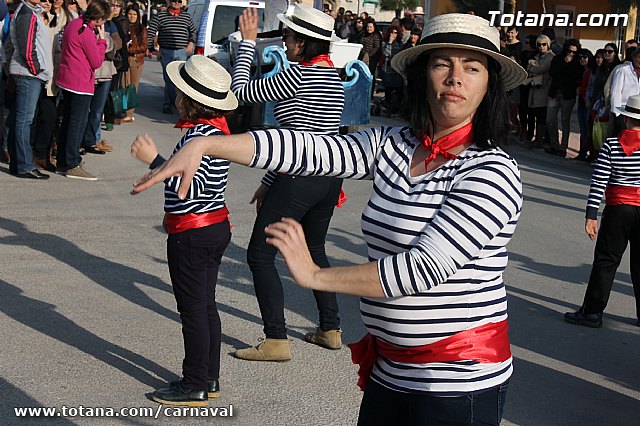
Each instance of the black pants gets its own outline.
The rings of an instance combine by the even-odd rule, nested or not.
[[[265,227],[285,217],[290,217],[300,222],[303,228],[310,253],[314,262],[321,268],[330,267],[325,252],[325,238],[342,183],[341,179],[322,177],[304,177],[284,175],[278,175],[267,194],[257,217],[247,252],[247,260],[253,275],[255,289],[264,326],[264,332],[267,338],[282,339],[287,338],[284,314],[284,295],[281,281],[274,262],[278,250],[266,243]],[[319,313],[320,328],[325,331],[339,328],[338,307],[335,293],[313,291]]]
[[[390,425],[407,426],[476,425],[499,425],[503,414],[508,385],[508,381],[497,387],[478,393],[454,397],[439,397],[421,394],[397,392],[383,386],[369,379],[361,404],[358,422],[358,426],[385,426]]]
[[[60,131],[57,150],[57,167],[64,170],[71,169],[77,166],[81,163],[81,158],[79,152],[80,147],[87,124],[90,105],[93,96],[77,94],[69,91],[63,90],[63,102],[64,108],[62,124]]]
[[[223,254],[229,243],[231,235],[229,221],[224,222],[169,235],[167,242],[167,253],[170,275],[177,304],[177,308],[181,318],[185,352],[183,364],[183,385],[191,389],[206,390],[208,379],[219,379],[221,338],[221,325],[216,303],[215,293],[219,268]]]
[[[542,144],[545,139],[547,128],[546,122],[547,106],[541,107],[530,108],[531,112],[535,118],[535,141]]]
[[[48,159],[49,155],[54,139],[53,137],[55,132],[58,118],[57,113],[57,96],[47,96],[46,90],[42,90],[37,109],[37,121],[34,121],[36,128],[32,130],[33,152],[33,156],[42,159]]]
[[[604,210],[594,253],[594,259],[588,285],[583,304],[583,311],[587,314],[603,312],[608,302],[616,272],[629,241],[630,244],[630,271],[636,302],[636,314],[640,319],[640,206],[622,205],[607,205]]]

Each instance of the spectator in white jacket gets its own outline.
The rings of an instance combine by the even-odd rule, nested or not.
[[[609,137],[617,137],[620,132],[625,129],[624,118],[616,109],[626,106],[628,97],[640,94],[640,48],[637,48],[632,55],[630,62],[626,62],[614,70],[612,75],[611,92],[610,98],[611,110],[614,115],[613,129]]]

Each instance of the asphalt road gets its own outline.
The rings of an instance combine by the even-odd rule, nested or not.
[[[169,155],[181,133],[170,125],[179,117],[161,114],[162,78],[158,62],[147,62],[141,86],[142,107],[137,110],[136,121],[104,134],[115,150],[104,156],[86,156],[86,169],[100,177],[97,182],[74,181],[54,174],[48,182],[18,180],[8,174],[6,165],[0,165],[0,399],[0,424],[137,424],[207,423],[213,420],[207,417],[171,417],[162,412],[157,417],[80,417],[96,407],[127,408],[149,407],[155,415],[158,406],[149,399],[150,391],[178,378],[183,354],[181,332],[166,264],[165,239],[161,226],[163,196],[159,186],[134,198],[128,194],[133,181],[144,173],[146,167],[129,156],[129,147],[136,133],[149,132],[164,154]],[[509,294],[510,334],[515,362],[503,424],[532,425],[637,425],[640,406],[640,328],[636,328],[633,295],[626,257],[619,271],[602,329],[594,330],[563,323],[562,312],[576,309],[581,303],[590,269],[593,245],[583,231],[584,209],[591,167],[526,149],[516,142],[509,148],[520,164],[525,194],[524,210],[510,248],[510,264],[505,275]],[[256,213],[248,202],[263,172],[233,166],[227,195],[234,235],[222,264],[217,295],[223,326],[221,397],[210,402],[209,407],[233,408],[234,417],[214,420],[242,425],[355,425],[361,393],[356,385],[356,367],[351,364],[349,350],[329,351],[303,343],[303,333],[313,330],[317,314],[312,294],[296,287],[280,261],[285,287],[288,325],[293,343],[293,361],[286,363],[249,363],[228,355],[237,348],[256,344],[263,331],[244,252]],[[329,233],[327,251],[334,266],[366,261],[366,252],[359,226],[360,214],[371,188],[368,182],[345,182],[349,202],[335,213]],[[339,297],[345,342],[355,341],[364,333],[355,297]],[[66,417],[21,419],[16,417],[15,407],[58,407],[73,407]],[[376,118],[375,124],[398,124],[396,119]]]

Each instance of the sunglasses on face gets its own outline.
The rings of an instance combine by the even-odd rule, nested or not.
[[[615,53],[615,50],[605,50],[605,53],[610,54]]]
[[[119,4],[114,3],[110,5],[112,6],[110,7],[115,8],[121,8],[121,5]]]
[[[568,50],[567,53],[569,55],[573,55],[577,54],[577,51],[572,50]]]
[[[537,43],[537,45],[536,43],[537,47],[543,47],[547,46],[547,43]]]
[[[171,2],[178,3],[182,3],[182,0],[171,0]]]
[[[579,58],[582,59],[586,59],[589,57],[586,55],[579,55]]]

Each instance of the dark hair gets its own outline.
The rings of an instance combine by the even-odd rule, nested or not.
[[[401,41],[402,37],[403,29],[400,25],[392,24],[385,31],[385,33],[383,39],[386,42],[388,42],[390,38],[391,33],[395,30],[397,32],[397,36],[396,41]]]
[[[595,73],[596,65],[595,58],[591,51],[590,50],[585,48],[581,48],[578,53],[578,56],[586,56],[588,60],[588,63],[586,68],[592,72],[590,73]]]
[[[638,44],[637,40],[633,39],[630,39],[626,41],[625,44]]]
[[[551,28],[547,27],[542,30],[541,35],[545,35],[551,39],[551,41],[554,41],[555,39],[555,31]]]
[[[640,119],[632,118],[634,117],[625,116],[626,121],[627,120],[626,124],[626,128],[632,127],[640,127]]]
[[[207,106],[191,98],[183,92],[181,97],[180,106],[183,112],[184,118],[191,121],[195,121],[199,119],[209,119],[229,116],[234,111],[229,111],[219,110],[213,107]]]
[[[308,61],[320,55],[328,54],[330,50],[330,40],[323,40],[308,36],[294,31],[294,40],[297,42],[303,43],[303,47],[300,56],[301,60]]]
[[[576,47],[577,51],[575,56],[574,56],[573,60],[577,60],[577,55],[581,48],[580,42],[578,40],[571,38],[572,39],[568,39],[564,42],[562,52],[562,56],[566,56],[569,50],[569,47],[572,46]]]
[[[135,2],[127,7],[125,12],[125,16],[131,11],[135,11],[137,15],[137,22],[133,24],[130,24],[130,30],[132,34],[139,43],[144,45],[146,42],[141,43],[143,34],[143,26],[141,22],[141,16],[140,12],[139,7]]]
[[[86,11],[82,16],[83,24],[79,31],[79,35],[83,32],[88,25],[90,21],[101,19],[107,19],[111,11],[110,6],[105,0],[92,0],[88,5]]]
[[[491,57],[487,57],[488,69],[488,86],[486,94],[477,109],[472,120],[473,125],[475,144],[482,149],[490,149],[495,146],[502,147],[506,146],[511,128],[508,109],[508,98],[502,80],[499,75],[501,67],[499,63]],[[429,52],[420,55],[411,65],[406,67],[408,100],[406,104],[405,115],[417,137],[421,139],[425,136],[433,136],[433,129],[434,125],[430,107],[426,101],[427,95]]]
[[[636,47],[630,47],[625,50],[625,56],[624,61],[632,61],[633,57],[637,54],[638,48]]]
[[[517,27],[518,26],[512,25],[514,26],[509,26],[505,32],[510,32],[508,31],[515,30],[517,32],[519,31]]]
[[[535,48],[536,46],[537,36],[535,35],[530,35],[527,35],[525,39],[526,41],[530,46]]]

